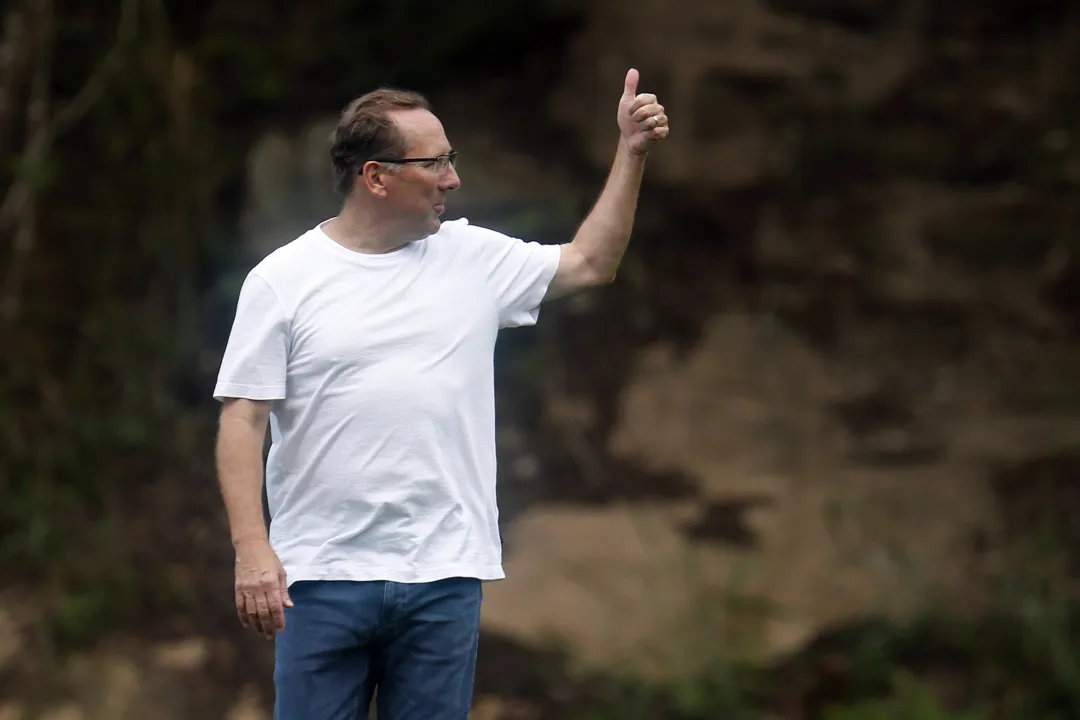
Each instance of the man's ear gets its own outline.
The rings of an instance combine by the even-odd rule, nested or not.
[[[357,179],[374,196],[380,198],[384,198],[387,193],[386,181],[390,171],[380,163],[369,161],[362,167]]]

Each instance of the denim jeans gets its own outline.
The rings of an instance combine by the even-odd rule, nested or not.
[[[294,607],[285,609],[286,628],[277,635],[274,679],[276,690],[274,720],[366,720],[374,693],[379,720],[466,720],[472,700],[482,595],[481,583],[478,579],[453,578],[429,583],[319,581],[294,583],[289,590]]]

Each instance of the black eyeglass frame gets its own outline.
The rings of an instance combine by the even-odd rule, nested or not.
[[[448,153],[436,157],[418,158],[402,158],[398,159],[382,158],[373,158],[369,161],[390,164],[430,163],[442,165],[442,170],[455,165],[458,155],[457,151],[452,150]],[[444,164],[444,158],[446,159]]]

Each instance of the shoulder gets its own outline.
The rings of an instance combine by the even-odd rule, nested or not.
[[[240,294],[240,304],[254,308],[275,307],[287,317],[292,315],[305,289],[316,283],[323,255],[319,250],[313,232],[309,231],[266,255],[249,270],[243,282]]]
[[[476,243],[493,242],[521,242],[521,240],[498,231],[471,223],[465,216],[454,220],[444,221],[441,225],[439,230],[433,237],[456,241],[464,240]]]
[[[561,252],[560,246],[556,244],[546,244],[531,240],[527,240],[485,227],[471,224],[466,217],[455,220],[444,222],[437,233],[431,237],[439,248],[445,248],[457,254],[492,265],[511,264],[528,264],[539,263],[545,266],[558,262]]]
[[[439,231],[430,237],[431,244],[437,248],[447,248],[459,254],[463,251],[476,257],[503,251],[514,246],[524,244],[523,240],[489,228],[470,223],[468,218],[463,217],[454,220],[444,221],[441,225]]]
[[[293,284],[308,271],[313,264],[317,264],[320,255],[317,251],[316,244],[315,230],[311,230],[282,246],[277,248],[261,259],[250,271],[250,276],[258,277],[275,290],[286,288]]]

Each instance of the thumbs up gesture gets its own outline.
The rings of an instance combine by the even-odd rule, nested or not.
[[[639,75],[637,69],[630,69],[626,75],[623,93],[618,106],[617,119],[623,140],[631,153],[637,155],[645,155],[655,143],[667,137],[669,132],[668,121],[663,106],[659,104],[656,96],[652,94],[637,94]]]

